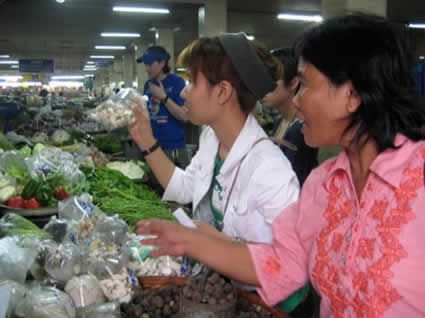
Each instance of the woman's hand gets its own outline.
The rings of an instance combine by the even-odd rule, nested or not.
[[[159,86],[149,82],[149,88],[153,96],[154,96],[162,100],[162,99],[166,98],[167,95],[164,87],[161,81],[157,81],[159,82]]]
[[[179,256],[184,256],[187,252],[185,249],[193,234],[194,230],[185,227],[174,222],[154,219],[137,222],[136,234],[140,234],[157,235],[156,239],[143,240],[143,244],[156,246],[160,249],[151,252],[149,255],[153,257],[164,255]]]
[[[136,118],[136,122],[128,126],[128,129],[134,141],[136,142],[140,149],[145,150],[151,147],[155,143],[155,139],[153,136],[151,124],[149,114],[147,110],[145,110],[141,107],[134,107],[133,112]]]

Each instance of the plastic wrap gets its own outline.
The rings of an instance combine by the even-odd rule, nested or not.
[[[104,214],[98,217],[94,230],[95,232],[95,237],[98,238],[107,244],[111,244],[122,245],[126,242],[127,238],[128,226],[122,219],[120,219],[118,215],[108,216]]]
[[[38,227],[33,223],[24,217],[14,213],[8,213],[0,219],[0,237],[5,236],[16,236],[22,239],[26,238],[41,239],[46,239],[50,238],[49,234]]]
[[[92,275],[89,274],[87,275],[76,276],[69,280],[65,287],[65,291],[72,299],[74,303],[77,308],[92,305],[94,304],[97,305],[105,303],[105,298],[102,289],[100,288],[99,281]]]
[[[44,268],[51,278],[60,282],[66,282],[72,277],[76,274],[81,273],[81,256],[80,251],[77,246],[71,243],[67,243],[59,245],[55,248],[50,249],[47,253]]]
[[[110,277],[111,275],[119,273],[122,269],[126,267],[130,258],[129,252],[127,248],[123,248],[117,245],[108,245],[98,239],[92,241],[89,247],[85,252],[83,258],[83,268],[85,272],[89,272],[95,275],[100,280]]]
[[[72,220],[78,222],[79,222],[85,219],[89,219],[97,213],[102,213],[95,205],[88,201],[84,200],[80,197],[74,196],[70,198],[59,202],[58,205],[58,215],[60,219]]]
[[[79,169],[72,155],[58,148],[52,147],[46,147],[38,153],[30,158],[27,159],[26,163],[32,178],[42,177],[43,178],[50,176],[51,174],[58,173],[62,174],[67,180],[73,184],[79,184],[85,182],[85,176]]]
[[[121,316],[120,306],[119,302],[110,302],[112,303],[107,303],[100,305],[93,305],[78,309],[78,317],[81,318],[120,318]]]
[[[10,237],[7,237],[0,240],[0,280],[12,280],[22,284],[24,283],[29,269],[34,262],[37,255],[37,251],[25,248],[21,248],[17,243],[15,239]]]
[[[0,170],[4,171],[4,172],[8,171],[12,167],[20,170],[21,171],[26,171],[27,169],[26,165],[25,164],[24,158],[20,152],[16,151],[12,150],[14,151],[7,151],[0,155]]]
[[[130,277],[126,268],[122,268],[121,273],[111,275],[110,277],[100,281],[100,286],[104,294],[109,301],[118,301],[121,303],[129,303],[134,295],[134,291],[133,286],[134,286],[132,278]]]
[[[54,241],[58,243],[62,243],[66,235],[69,223],[69,221],[67,220],[61,219],[57,219],[55,215],[43,228],[44,231],[49,234]]]
[[[20,302],[16,309],[16,315],[20,317],[43,318],[76,318],[76,311],[72,299],[66,294],[55,288],[36,286],[31,289],[28,296],[24,298],[22,302]]]
[[[102,123],[109,130],[127,126],[135,121],[135,117],[132,111],[133,108],[142,105],[143,109],[147,111],[146,101],[148,100],[146,96],[142,96],[134,89],[130,88],[126,88],[99,105],[88,115],[93,119]]]
[[[5,287],[7,287],[9,291],[9,299],[8,306],[6,314],[6,317],[11,317],[15,314],[15,310],[17,306],[27,294],[27,290],[25,286],[14,281],[0,281],[0,288]]]

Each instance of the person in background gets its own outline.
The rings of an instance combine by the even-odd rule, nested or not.
[[[144,93],[149,99],[147,104],[150,116],[154,136],[163,150],[172,162],[183,168],[187,166],[189,161],[185,147],[184,122],[187,121],[186,109],[183,105],[184,101],[180,94],[186,85],[184,79],[177,75],[170,73],[171,69],[168,63],[171,55],[161,46],[153,46],[148,49],[144,55],[137,59],[137,63],[144,63],[149,79],[145,84],[144,89]]]
[[[188,119],[194,124],[207,126],[201,134],[199,149],[185,171],[177,167],[166,157],[152,134],[150,122],[139,109],[135,109],[137,123],[129,128],[131,135],[142,151],[147,151],[145,158],[159,181],[165,189],[163,200],[186,204],[191,203],[194,219],[204,221],[197,224],[204,231],[225,240],[237,240],[270,243],[272,239],[271,223],[282,209],[298,199],[299,184],[289,162],[277,146],[271,142],[252,114],[257,100],[276,87],[276,80],[281,77],[282,65],[266,49],[256,42],[250,42],[242,32],[238,34],[223,34],[218,37],[198,39],[186,48],[180,56],[181,64],[188,69],[189,83],[181,93],[186,102]],[[238,59],[242,52],[246,58]]]
[[[306,32],[297,47],[299,58],[298,71],[301,85],[295,98],[297,116],[304,121],[302,130],[306,143],[311,146],[339,145],[344,148],[337,158],[330,159],[312,171],[304,183],[299,200],[283,210],[273,223],[273,242],[269,244],[245,244],[230,242],[205,233],[199,229],[189,229],[175,223],[147,220],[138,223],[137,233],[154,235],[158,237],[143,243],[159,246],[150,256],[167,255],[184,255],[191,257],[232,278],[258,286],[258,292],[268,305],[273,305],[310,280],[321,297],[320,317],[355,317],[414,318],[425,317],[425,277],[422,272],[425,267],[425,233],[425,193],[424,178],[425,146],[425,106],[418,100],[412,75],[412,61],[400,26],[392,24],[384,18],[365,14],[355,14],[327,20]]]
[[[303,122],[296,117],[296,109],[293,99],[299,86],[299,80],[297,76],[297,61],[293,49],[289,48],[272,50],[272,54],[280,60],[283,65],[284,69],[282,78],[277,81],[277,86],[274,91],[269,93],[263,98],[262,103],[265,107],[270,107],[277,108],[281,115],[276,119],[272,135],[272,139],[275,143],[279,144],[281,149],[289,160],[297,176],[301,186],[309,174],[318,164],[317,157],[319,149],[310,147],[305,143],[303,134],[301,130]]]

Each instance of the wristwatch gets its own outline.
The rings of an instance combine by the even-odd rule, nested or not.
[[[154,145],[149,148],[145,150],[142,150],[141,153],[143,156],[146,156],[152,153],[157,150],[160,146],[159,142],[157,140],[154,144]]]
[[[161,103],[165,105],[167,102],[169,98],[168,94],[165,98],[161,99]]]

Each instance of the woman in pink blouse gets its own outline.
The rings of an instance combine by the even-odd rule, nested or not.
[[[357,14],[329,20],[306,33],[298,44],[300,88],[294,100],[298,111],[297,116],[304,121],[303,130],[306,143],[311,146],[341,145],[344,149],[338,157],[327,161],[311,173],[304,184],[299,200],[284,210],[273,222],[273,244],[245,244],[222,240],[212,229],[202,225],[195,229],[188,229],[172,223],[151,220],[138,223],[138,233],[157,234],[158,238],[149,242],[161,248],[151,255],[185,255],[198,260],[232,278],[258,286],[258,291],[267,304],[272,305],[285,298],[310,280],[321,297],[321,317],[425,317],[425,190],[424,183],[425,139],[422,128],[425,123],[425,107],[416,101],[408,55],[400,31],[383,18]]]

